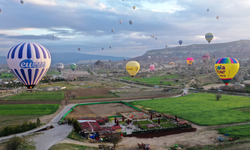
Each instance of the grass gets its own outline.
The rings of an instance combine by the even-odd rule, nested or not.
[[[64,98],[64,91],[50,92],[49,91],[47,92],[35,91],[37,92],[33,92],[31,93],[25,92],[18,94],[8,97],[3,98],[5,99],[10,100],[55,100],[53,101],[58,100],[63,100]]]
[[[44,115],[0,115],[0,128],[11,125],[20,124],[22,124],[24,121],[33,120],[35,121],[38,117],[39,118],[43,116]]]
[[[164,123],[159,125],[162,127],[176,127],[176,125],[172,123]]]
[[[250,124],[246,124],[244,125],[240,125],[227,127],[215,129],[219,131],[219,133],[224,134],[225,134],[225,133],[230,135],[231,136],[237,136],[250,137]]]
[[[19,104],[17,105],[0,105],[0,115],[48,115],[52,114],[57,111],[58,107],[59,109],[59,104]]]
[[[75,133],[74,128],[69,134],[67,137],[74,140],[85,142],[83,138],[76,132]]]
[[[140,128],[144,129],[148,129],[149,128],[145,125],[140,125]]]
[[[62,73],[56,72],[47,72],[46,75],[60,75]]]
[[[12,73],[2,73],[0,78],[2,79],[3,78],[13,78],[14,74]]]
[[[74,144],[63,143],[59,143],[61,144],[57,144],[51,147],[49,150],[99,150],[97,149],[99,148],[86,146]]]
[[[120,77],[123,79],[134,81],[139,81],[145,83],[156,85],[160,85],[162,80],[163,84],[164,85],[168,85],[174,83],[172,82],[165,81],[162,79],[169,78],[167,79],[179,77],[175,75],[173,75],[171,76],[158,77],[144,78],[139,78],[139,79],[128,77]]]
[[[152,124],[152,123],[146,120],[144,121],[137,121],[138,123],[142,125],[143,124]]]
[[[164,119],[160,119],[160,123],[165,122],[170,122],[168,120]],[[155,123],[158,123],[158,119],[154,120],[151,120]]]
[[[199,125],[217,125],[235,123],[246,122],[250,121],[249,112],[241,111],[242,108],[246,109],[250,108],[250,97],[231,96],[227,95],[222,95],[222,98],[217,102],[215,98],[215,94],[210,94],[199,93],[195,94],[192,94],[180,97],[167,98],[143,101],[134,101],[129,104],[136,105],[141,105],[144,107],[149,107],[158,112],[174,115],[176,115],[181,118],[188,120],[195,123]]]

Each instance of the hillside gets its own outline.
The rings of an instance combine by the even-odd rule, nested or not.
[[[197,44],[185,46],[181,46],[170,48],[161,49],[155,50],[150,50],[148,51],[143,55],[139,57],[133,58],[133,60],[142,61],[153,61],[157,62],[168,61],[184,61],[188,57],[192,57],[197,61],[201,60],[202,55],[209,53],[211,58],[214,54],[216,60],[222,57],[233,57],[239,60],[245,61],[250,59],[250,40],[239,40],[241,41],[236,41],[227,43],[207,44]],[[148,56],[152,56],[149,60]],[[182,58],[178,57],[182,55]]]

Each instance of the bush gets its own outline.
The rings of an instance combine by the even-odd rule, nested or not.
[[[37,118],[37,121],[36,124],[38,128],[41,124],[41,122],[39,118]]]
[[[80,124],[75,118],[73,121],[73,126],[75,131],[79,133],[82,129]]]
[[[16,136],[12,138],[11,138],[7,144],[6,145],[6,149],[9,150],[14,150],[18,149],[19,145],[20,147],[24,141],[22,138]]]

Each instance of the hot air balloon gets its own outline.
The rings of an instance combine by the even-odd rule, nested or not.
[[[136,61],[129,61],[126,65],[126,69],[132,78],[133,77],[138,73],[138,72],[140,68],[140,64]]]
[[[1,10],[0,8],[0,12],[1,14]]]
[[[56,36],[52,36],[53,40],[55,37]]]
[[[155,38],[155,36],[153,35],[150,36],[153,38]]]
[[[215,67],[215,70],[218,75],[225,84],[228,85],[228,84],[237,73],[239,69],[240,65],[238,61],[234,58],[226,57],[225,58],[221,58],[217,60],[214,67]]]
[[[210,43],[214,37],[213,33],[207,33],[205,36],[206,40]]]
[[[21,0],[20,3],[23,4],[24,2],[25,1]]]
[[[101,49],[104,50],[104,48]]]
[[[202,58],[202,60],[204,63],[208,61],[207,60],[211,57],[208,55],[203,55]]]
[[[209,12],[209,9],[207,9],[207,12]]]
[[[122,60],[126,61],[128,59],[125,58]]]
[[[136,6],[133,6],[134,11],[136,8]]]
[[[131,21],[130,19],[129,24],[132,25],[133,23],[132,19]]]
[[[36,84],[41,80],[48,70],[50,66],[51,62],[51,56],[48,50],[44,47],[42,45],[30,42],[26,42],[15,45],[9,51],[7,55],[7,61],[8,65],[11,70],[20,81],[29,89],[33,89]]]
[[[151,59],[151,56],[148,56],[149,59]]]
[[[82,48],[78,48],[79,52],[81,49]]]
[[[154,39],[157,40],[157,37]]]
[[[64,67],[63,63],[58,63],[56,64],[56,68],[61,74],[61,72]]]
[[[183,41],[181,40],[180,39],[178,43],[181,45],[182,45]]]
[[[109,46],[110,49],[113,47]]]
[[[154,72],[155,70],[155,65],[151,64],[150,66],[150,70]]]
[[[111,29],[112,32],[115,32],[113,31],[115,30]]]
[[[120,25],[123,21],[121,20],[119,20]]]
[[[216,16],[217,20],[219,19],[219,16]]]
[[[74,71],[75,70],[77,65],[75,63],[71,63],[70,66],[70,68]]]
[[[186,61],[189,66],[193,63],[194,59],[190,57],[186,59]]]
[[[165,45],[166,48],[169,46]]]
[[[175,65],[175,63],[174,62],[170,62],[169,65]]]

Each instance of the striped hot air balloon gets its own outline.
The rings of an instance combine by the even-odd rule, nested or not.
[[[189,66],[193,63],[194,59],[190,57],[186,59],[186,61]]]
[[[210,43],[213,39],[214,37],[213,33],[207,33],[205,36],[206,40]]]
[[[8,65],[11,70],[19,80],[23,82],[23,84],[27,86],[28,89],[32,89],[41,80],[48,70],[50,66],[51,62],[51,56],[48,50],[44,47],[42,45],[30,42],[24,42],[26,43],[21,43],[14,46],[10,49],[7,55],[7,61]]]

